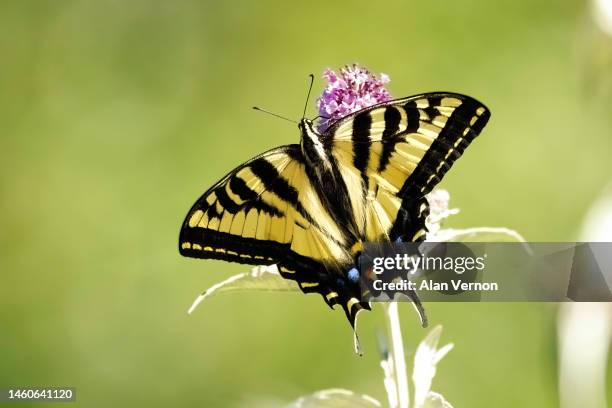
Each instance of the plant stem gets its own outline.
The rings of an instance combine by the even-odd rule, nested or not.
[[[403,340],[401,332],[398,309],[398,302],[389,302],[385,304],[385,311],[389,334],[391,341],[391,351],[394,368],[396,385],[398,396],[399,408],[409,408],[409,393],[405,358]]]

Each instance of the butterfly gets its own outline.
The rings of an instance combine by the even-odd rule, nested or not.
[[[353,328],[358,311],[371,308],[360,296],[358,260],[365,242],[418,242],[425,239],[427,231],[425,221],[430,211],[426,196],[445,174],[487,123],[491,113],[484,105],[471,97],[455,93],[437,92],[407,97],[377,104],[350,114],[334,122],[324,132],[319,132],[313,121],[303,118],[298,125],[301,138],[299,144],[289,144],[271,149],[238,166],[205,192],[190,209],[180,230],[179,252],[186,257],[216,259],[254,265],[276,265],[282,277],[296,281],[304,293],[319,293],[330,307],[340,304]],[[426,316],[416,293],[410,293],[411,298],[420,312],[422,324],[426,326]]]

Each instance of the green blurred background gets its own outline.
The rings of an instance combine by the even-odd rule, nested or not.
[[[577,240],[585,212],[612,175],[611,39],[597,29],[588,2],[532,0],[496,2],[465,0],[446,2],[306,2],[110,1],[4,1],[0,3],[0,247],[0,385],[64,385],[77,387],[78,407],[265,406],[284,403],[322,388],[343,387],[385,399],[375,333],[385,328],[380,310],[361,315],[360,332],[366,355],[360,359],[353,353],[351,331],[341,310],[330,311],[316,295],[257,293],[213,298],[190,316],[185,312],[197,294],[219,280],[246,270],[246,266],[181,258],[177,250],[178,231],[188,208],[201,193],[235,165],[270,147],[299,141],[294,125],[249,110],[256,104],[295,118],[301,114],[309,73],[316,73],[315,94],[323,88],[322,69],[355,62],[391,76],[390,92],[397,97],[428,91],[446,90],[466,93],[483,101],[493,112],[488,127],[442,182],[461,214],[450,219],[448,227],[507,226],[535,241]],[[444,325],[443,339],[457,346],[440,365],[433,387],[457,407],[557,407],[556,304],[449,304],[427,304],[431,323]],[[410,354],[425,333],[409,305],[400,305],[407,349]]]

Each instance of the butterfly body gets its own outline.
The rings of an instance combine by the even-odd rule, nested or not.
[[[358,259],[364,242],[420,241],[426,237],[425,220],[430,210],[425,196],[437,183],[487,122],[490,114],[484,105],[467,96],[450,93],[429,93],[382,103],[348,115],[320,133],[311,121],[303,118],[298,125],[301,135],[300,143],[283,146],[268,151],[237,167],[207,191],[191,208],[181,228],[179,250],[183,256],[218,259],[249,264],[276,264],[283,277],[295,280],[303,291],[320,293],[328,305],[341,304],[352,325],[359,310],[370,306],[360,298]]]
[[[362,220],[356,220],[352,212],[349,191],[340,171],[339,166],[330,149],[323,145],[324,136],[317,131],[312,121],[302,118],[298,127],[301,133],[301,151],[306,163],[305,170],[309,178],[316,181],[313,184],[318,200],[327,211],[341,232],[341,237],[345,246],[353,246],[360,238],[358,223]]]

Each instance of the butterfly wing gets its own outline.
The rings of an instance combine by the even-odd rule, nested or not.
[[[339,241],[339,228],[320,200],[314,189],[313,182],[306,171],[305,164],[299,145],[287,145],[269,151],[254,158],[233,170],[200,197],[188,213],[181,229],[179,240],[179,250],[182,255],[190,257],[216,259],[249,264],[277,264],[283,277],[296,280],[304,292],[319,292],[328,304],[332,305],[347,297],[335,290],[335,274],[341,277],[346,265],[353,262],[344,242]]]
[[[429,208],[425,196],[441,179],[486,124],[490,116],[489,110],[478,101],[465,95],[441,92],[423,94],[387,102],[364,109],[347,116],[332,124],[323,137],[323,143],[335,158],[349,191],[354,215],[362,220],[362,240],[367,241],[394,240],[401,238],[411,241],[423,240],[426,232],[425,221]]]

